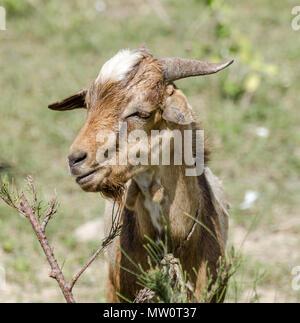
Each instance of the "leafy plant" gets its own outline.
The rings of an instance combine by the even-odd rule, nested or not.
[[[197,301],[195,293],[194,287],[189,280],[187,273],[183,270],[179,259],[174,257],[170,249],[168,242],[168,228],[164,219],[165,225],[165,232],[164,240],[154,241],[149,237],[145,236],[147,242],[144,247],[148,255],[148,260],[149,270],[144,270],[141,265],[134,262],[128,255],[125,250],[121,249],[122,253],[136,269],[136,273],[123,266],[122,269],[136,276],[139,284],[142,288],[135,297],[135,302],[150,302],[173,303],[184,303]],[[218,267],[217,276],[214,280],[208,269],[207,274],[207,284],[202,289],[200,298],[200,302],[204,303],[209,302],[223,302],[229,280],[235,273],[239,267],[241,262],[241,255],[235,253],[235,250],[232,246],[229,251],[225,256],[224,259],[220,258],[218,262]],[[128,302],[132,302],[120,294],[118,294],[120,298]],[[196,276],[198,274],[195,268],[193,268]],[[200,221],[193,219],[200,225]]]

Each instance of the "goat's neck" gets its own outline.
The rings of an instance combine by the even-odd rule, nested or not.
[[[194,223],[193,219],[189,218],[186,214],[196,217],[198,209],[201,205],[201,199],[200,188],[198,182],[197,177],[187,177],[185,173],[185,166],[179,166],[171,165],[169,166],[158,166],[134,177],[134,181],[139,189],[134,207],[139,227],[139,231],[142,237],[146,235],[156,239],[163,236],[165,226],[163,218],[164,216],[170,234],[175,244],[178,243],[188,235]]]

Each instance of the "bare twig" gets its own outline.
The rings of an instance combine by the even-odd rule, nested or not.
[[[66,280],[58,263],[48,240],[45,234],[46,228],[49,221],[57,211],[57,202],[56,198],[51,200],[47,211],[41,224],[40,221],[40,204],[38,201],[36,191],[31,177],[28,177],[27,182],[33,198],[33,206],[29,203],[23,192],[17,197],[13,198],[6,183],[2,184],[0,188],[0,198],[7,204],[23,215],[29,220],[36,235],[43,250],[51,269],[49,276],[56,280],[65,298],[68,303],[76,303],[72,293],[73,288],[79,278],[98,256],[113,240],[120,232],[119,222],[121,210],[119,206],[116,216],[112,215],[113,219],[112,226],[108,237],[104,239],[101,245],[94,254],[90,257],[88,261],[73,277],[69,284]]]
[[[115,237],[119,235],[121,227],[120,227],[119,223],[121,211],[121,207],[119,205],[116,216],[114,213],[114,209],[113,207],[112,216],[112,223],[109,234],[104,240],[103,238],[102,244],[97,250],[90,258],[86,264],[74,275],[69,285],[71,292],[75,284],[79,278],[83,273],[91,264],[102,251],[113,241]]]
[[[79,278],[83,273],[90,265],[96,258],[104,249],[107,246],[103,246],[102,244],[102,246],[98,248],[96,252],[92,255],[88,261],[73,277],[69,285],[69,290],[70,288],[71,292],[75,284]]]
[[[47,225],[49,221],[52,217],[57,211],[57,201],[56,199],[52,199],[49,204],[49,208],[47,213],[41,225],[41,228],[44,233]]]
[[[15,209],[16,210],[18,210],[18,208],[15,203],[14,200],[11,195],[6,184],[2,184],[0,190],[0,196],[3,201],[11,207]]]
[[[19,207],[22,213],[27,217],[30,222],[44,252],[51,268],[50,277],[54,278],[58,283],[61,290],[65,298],[68,303],[76,303],[73,296],[64,277],[55,257],[47,239],[38,220],[33,211],[33,210],[25,196],[24,193],[21,193],[21,201]]]

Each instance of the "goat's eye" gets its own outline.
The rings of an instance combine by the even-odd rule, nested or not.
[[[136,112],[128,116],[127,118],[133,117],[137,117],[143,119],[147,119],[151,117],[152,113],[150,112],[145,112],[140,111]]]
[[[151,115],[151,113],[147,112],[138,112],[138,117],[145,119],[149,118]]]

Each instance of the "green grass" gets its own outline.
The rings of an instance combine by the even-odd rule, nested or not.
[[[100,241],[78,242],[74,235],[74,229],[87,222],[102,217],[104,204],[99,194],[85,194],[69,176],[66,161],[68,149],[85,119],[84,111],[58,113],[49,111],[46,105],[89,84],[96,76],[102,64],[121,48],[136,48],[144,41],[157,57],[178,56],[206,59],[237,59],[232,68],[217,75],[178,81],[177,85],[182,88],[202,121],[213,148],[210,168],[223,179],[226,194],[232,205],[230,239],[236,241],[237,232],[252,230],[242,248],[245,260],[230,288],[228,301],[245,301],[245,293],[255,285],[259,295],[249,300],[267,300],[300,301],[300,294],[291,289],[291,268],[300,264],[299,247],[299,231],[300,155],[299,115],[300,55],[299,33],[291,29],[291,9],[298,4],[294,1],[229,1],[167,0],[161,2],[169,17],[170,23],[161,20],[149,1],[125,0],[106,1],[106,10],[100,14],[95,10],[93,1],[0,0],[0,6],[7,8],[7,31],[0,31],[0,86],[1,90],[0,113],[0,166],[8,164],[10,168],[0,167],[1,175],[7,174],[21,187],[27,174],[32,174],[45,200],[57,193],[60,203],[59,213],[49,227],[49,234],[61,262],[65,261],[64,267],[67,277],[78,268]],[[8,291],[0,294],[0,301],[27,301],[46,302],[63,301],[55,282],[47,277],[48,267],[29,224],[0,202],[0,263],[6,270]],[[100,258],[74,289],[79,301],[104,301],[103,262]],[[260,196],[252,209],[241,211],[238,205],[243,201],[245,190],[256,190]],[[267,127],[270,132],[269,138],[260,138],[254,133],[257,126]],[[259,79],[260,84],[253,92],[249,92],[248,77]],[[268,73],[270,64],[275,67],[275,73]],[[272,299],[270,290],[276,292],[276,299]],[[266,242],[275,240],[274,245]]]

